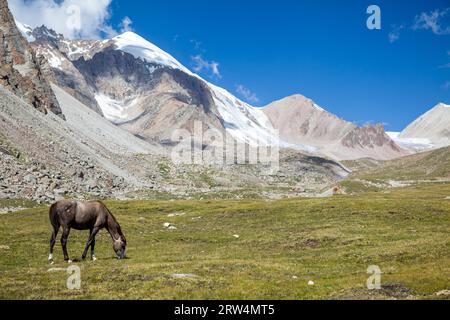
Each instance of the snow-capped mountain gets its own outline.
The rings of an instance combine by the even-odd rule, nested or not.
[[[313,101],[301,95],[294,95],[272,103],[264,108],[263,110],[271,121],[273,126],[280,131],[280,138],[293,144],[306,144],[316,147],[319,152],[328,156],[339,159],[344,160],[367,157],[383,160],[407,155],[408,153],[393,142],[385,133],[383,126],[378,125],[374,126],[369,125],[361,128],[354,124],[339,118],[319,106]]]
[[[400,139],[409,139],[415,141],[422,141],[436,148],[444,147],[450,145],[450,105],[440,103],[427,112],[412,123],[404,130],[402,131],[398,137]]]
[[[137,135],[149,140],[169,142],[175,129],[182,128],[192,129],[195,121],[201,121],[205,129],[214,128],[231,134],[236,140],[254,145],[263,145],[277,143],[289,146],[278,139],[277,134],[266,115],[262,111],[243,102],[227,91],[210,83],[192,72],[173,57],[133,32],[127,32],[108,40],[98,41],[68,40],[55,32],[41,26],[28,35],[35,39],[32,44],[38,54],[46,58],[52,70],[51,78],[60,86],[91,108],[104,116],[109,120]],[[314,151],[311,147],[298,144],[295,148],[306,151]]]
[[[174,131],[178,129],[187,129],[193,132],[194,122],[201,121],[204,130],[212,128],[229,134],[238,141],[256,145],[278,144],[282,147],[291,148],[341,160],[368,157],[379,159],[390,159],[408,154],[388,137],[381,126],[371,126],[360,128],[329,113],[310,100],[298,95],[275,102],[263,109],[256,108],[242,101],[226,90],[210,83],[184,66],[172,56],[133,32],[126,32],[109,40],[69,40],[42,25],[31,32],[26,29],[29,39],[34,39],[32,45],[38,54],[46,58],[51,69],[48,75],[55,83],[86,105],[117,125],[146,140],[171,145]]]

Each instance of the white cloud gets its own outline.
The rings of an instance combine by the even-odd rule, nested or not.
[[[437,9],[428,13],[423,12],[415,18],[415,23],[412,28],[414,30],[418,30],[422,29],[427,30],[431,30],[434,34],[439,35],[446,35],[450,34],[449,16],[450,16],[450,7],[441,11]],[[443,24],[442,20],[446,20],[446,25]]]
[[[400,38],[400,34],[401,30],[405,27],[402,25],[398,26],[394,25],[391,27],[393,28],[391,32],[388,34],[389,42],[392,43],[396,42]]]
[[[221,74],[219,68],[219,63],[218,63],[214,61],[210,61],[210,62],[206,60],[200,55],[195,55],[197,56],[192,56],[191,58],[194,64],[193,69],[194,71],[198,73],[204,71],[209,72],[214,76],[218,78],[221,78]]]
[[[194,47],[195,51],[196,50],[204,51],[202,49],[202,42],[195,39],[191,39],[190,42]]]
[[[24,0],[9,0],[8,2],[11,10],[16,20],[34,27],[45,25],[68,38],[87,38],[95,39],[114,36],[118,33],[108,23],[110,16],[110,5],[112,0],[65,0],[61,1],[51,0],[36,0],[32,1]]]
[[[120,28],[121,33],[127,32],[129,31],[133,31],[133,28],[130,26],[134,23],[133,22],[127,15],[126,17],[124,17],[121,23]]]
[[[236,88],[236,92],[249,102],[254,103],[260,102],[259,101],[259,99],[256,94],[249,90],[249,89],[242,85],[237,85]]]

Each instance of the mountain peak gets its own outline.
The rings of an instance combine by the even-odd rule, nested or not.
[[[149,63],[152,63],[166,66],[175,69],[179,69],[191,75],[191,72],[179,62],[175,58],[152,43],[148,41],[139,35],[131,31],[127,31],[111,39],[115,44],[117,49],[130,54],[137,58],[141,58]]]
[[[58,42],[61,40],[64,40],[64,36],[61,34],[59,34],[54,30],[44,25],[38,27],[33,30],[32,34],[36,40],[37,41]]]
[[[126,31],[124,32],[119,35],[114,37],[113,39],[118,38],[134,38],[132,37],[137,38],[144,39],[145,41],[145,39],[136,33],[132,31]]]
[[[275,104],[278,108],[301,109],[309,109],[322,112],[328,112],[313,101],[313,100],[302,95],[297,93],[286,97],[282,99],[276,101],[263,108],[272,109]]]
[[[436,106],[436,108],[450,108],[450,105],[442,103],[438,103]]]

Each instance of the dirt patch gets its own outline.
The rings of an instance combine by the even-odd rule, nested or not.
[[[395,298],[405,298],[414,294],[414,292],[409,288],[401,284],[397,283],[391,283],[393,284],[388,284],[382,285],[380,292],[381,293],[387,296]]]
[[[315,239],[307,239],[304,243],[305,246],[308,247],[312,248],[316,248],[320,246],[320,241]]]

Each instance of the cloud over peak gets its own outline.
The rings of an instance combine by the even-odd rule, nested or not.
[[[256,94],[244,86],[239,84],[239,85],[236,86],[236,92],[240,95],[246,100],[251,103],[255,103],[259,102],[259,99]]]
[[[209,61],[205,59],[200,55],[196,55],[191,57],[192,60],[194,64],[193,66],[193,70],[198,73],[200,72],[204,72],[204,71],[208,72],[213,76],[218,77],[216,78],[221,78],[221,74],[219,68],[219,63],[218,63],[214,61]]]
[[[116,30],[108,23],[110,16],[110,5],[112,0],[65,0],[61,1],[51,0],[36,0],[32,1],[22,0],[9,0],[8,2],[15,19],[33,27],[44,25],[71,39],[80,38],[98,39],[100,38],[111,37],[117,34]],[[131,20],[125,18],[122,24],[122,27],[130,28]]]

